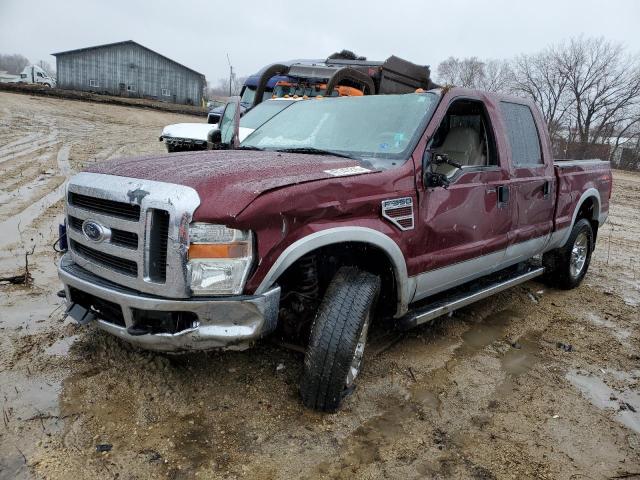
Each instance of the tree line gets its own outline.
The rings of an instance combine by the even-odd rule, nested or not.
[[[459,58],[451,57],[439,64],[437,71],[438,81],[442,84],[518,95],[530,98],[538,105],[548,125],[556,156],[560,158],[607,158],[616,162],[618,166],[640,169],[640,55],[627,52],[623,45],[601,38],[578,37],[548,47],[536,53],[520,55],[510,60],[481,60],[477,57]]]

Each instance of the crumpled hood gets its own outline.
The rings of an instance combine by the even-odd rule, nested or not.
[[[85,170],[89,172],[185,185],[194,188],[200,196],[201,204],[194,216],[195,221],[221,221],[234,218],[256,198],[264,192],[299,183],[350,175],[366,174],[374,171],[357,160],[323,155],[295,154],[263,151],[219,150],[212,151],[180,153],[161,156],[149,156],[115,160],[96,164]]]

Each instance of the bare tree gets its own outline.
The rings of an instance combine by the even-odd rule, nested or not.
[[[450,57],[439,64],[437,70],[438,80],[442,83],[450,85],[454,85],[466,88],[481,89],[491,91],[502,91],[507,90],[510,83],[512,74],[508,62],[500,60],[493,60],[481,61],[476,57],[472,57],[461,59],[454,57]]]
[[[569,88],[569,80],[558,63],[558,53],[551,47],[539,53],[531,55],[521,55],[512,62],[513,74],[511,88],[513,93],[529,97],[537,104],[547,123],[551,137],[555,139],[563,128],[568,110],[572,104]]]
[[[48,62],[44,60],[41,60],[37,62],[37,66],[38,66],[44,70],[49,76],[54,77],[55,77],[56,73],[56,71],[54,67]]]
[[[18,54],[14,54],[8,55],[4,54],[0,54],[0,70],[6,71],[7,73],[16,75],[22,72],[23,69],[30,63],[28,59],[22,55]]]
[[[513,71],[509,62],[504,60],[488,60],[483,63],[483,73],[478,82],[478,88],[488,91],[495,92],[506,92],[510,90],[513,83]]]
[[[568,44],[559,46],[556,53],[558,67],[567,81],[572,102],[571,115],[576,127],[580,146],[578,153],[581,157],[587,156],[591,146],[601,143],[615,131],[624,131],[637,122],[637,108],[640,101],[640,62],[637,56],[626,55],[623,45],[607,41],[603,38],[587,38],[579,37],[571,40]]]
[[[481,78],[484,74],[484,64],[475,57],[460,59],[454,57],[450,57],[439,64],[437,69],[438,79],[441,82],[448,85],[454,85],[466,88],[477,88]]]
[[[209,83],[206,90],[207,96],[208,98],[219,97],[228,97],[231,89],[231,95],[239,95],[247,78],[246,76],[238,77],[234,76],[231,80],[231,86],[229,78],[219,78],[215,84]]]

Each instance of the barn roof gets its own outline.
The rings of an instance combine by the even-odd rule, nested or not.
[[[127,44],[136,45],[165,59],[196,74],[202,76],[204,79],[204,74],[196,71],[178,62],[136,42],[132,40],[123,41],[117,42],[88,47],[53,53],[51,55],[55,56],[81,52],[86,51]]]

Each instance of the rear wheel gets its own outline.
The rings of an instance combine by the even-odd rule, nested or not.
[[[593,249],[593,231],[590,222],[585,219],[581,219],[574,225],[566,245],[561,248],[552,251],[545,254],[543,260],[545,268],[545,278],[548,283],[563,289],[571,289],[577,287],[582,281],[588,270]]]
[[[310,341],[305,356],[304,371],[300,387],[303,404],[310,408],[327,412],[334,412],[339,408],[345,395],[354,389],[356,380],[361,370],[367,336],[380,288],[380,277],[353,267],[342,267],[335,275],[328,288],[319,308],[312,326]]]

